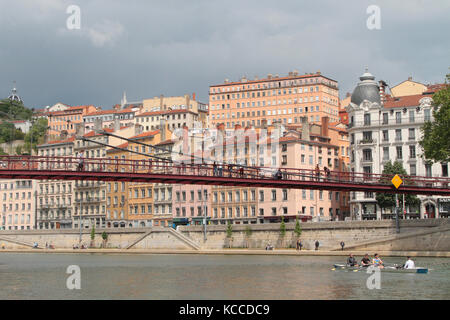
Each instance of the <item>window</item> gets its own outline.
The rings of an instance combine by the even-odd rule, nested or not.
[[[416,150],[414,145],[410,145],[412,146],[409,146],[410,154],[410,158],[416,158]]]
[[[383,141],[387,142],[389,141],[389,137],[388,130],[383,130]]]
[[[383,160],[385,161],[389,160],[389,147],[383,147]]]
[[[402,139],[401,129],[396,129],[395,132],[396,135],[395,138],[396,141],[401,141]]]
[[[368,114],[364,114],[364,125],[370,125],[371,123],[371,119],[370,114],[366,113]]]
[[[400,160],[402,159],[402,148],[401,146],[397,146],[396,149],[397,159]]]
[[[409,131],[408,129],[409,134],[408,139],[411,140],[415,140],[415,129],[413,128],[409,128]]]
[[[416,174],[416,164],[410,164],[410,175],[415,176]]]
[[[401,124],[401,112],[396,112],[395,116],[396,114],[396,122],[397,124]]]
[[[282,192],[283,197],[283,201],[287,201],[288,199],[288,191],[285,189],[283,189]]]
[[[271,195],[272,195],[271,199],[272,201],[276,201],[276,190],[271,190]]]
[[[448,164],[446,163],[441,163],[442,169],[442,176],[444,177],[448,177]]]
[[[426,176],[428,177],[432,177],[432,168],[431,164],[425,164]]]
[[[425,109],[424,112],[424,121],[431,121],[431,113],[430,109]]]
[[[383,120],[382,124],[388,124],[388,113],[383,113]]]
[[[364,149],[363,152],[363,160],[366,161],[372,161],[372,150],[370,149]]]
[[[410,123],[414,123],[415,121],[415,117],[414,110],[410,110],[409,113],[409,121]]]

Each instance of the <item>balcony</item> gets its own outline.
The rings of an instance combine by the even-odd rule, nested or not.
[[[378,141],[375,139],[369,138],[365,138],[367,139],[358,140],[358,144],[363,144],[367,145],[370,144],[374,144]]]

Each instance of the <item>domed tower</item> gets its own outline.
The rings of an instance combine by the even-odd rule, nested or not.
[[[358,83],[351,96],[351,103],[352,103],[358,106],[365,100],[369,101],[369,102],[381,104],[379,85],[375,82],[375,78],[372,74],[368,72],[367,67],[365,72],[360,78],[361,82]]]
[[[14,86],[11,92],[11,95],[9,96],[8,97],[9,100],[17,102],[23,103],[23,101],[19,95],[17,94],[17,90],[15,84],[15,80],[14,82]]]

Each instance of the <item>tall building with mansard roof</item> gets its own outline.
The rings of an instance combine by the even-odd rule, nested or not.
[[[366,70],[353,92],[350,103],[346,107],[349,119],[348,129],[350,137],[350,171],[378,174],[382,173],[385,164],[389,162],[400,161],[408,174],[412,175],[434,177],[448,177],[448,163],[429,164],[421,156],[422,150],[419,144],[422,134],[420,129],[426,121],[433,121],[432,108],[432,95],[436,90],[429,90],[419,94],[404,96],[395,98],[384,94],[385,81],[375,82],[375,77]],[[350,198],[350,208],[353,219],[387,219],[395,217],[392,208],[381,210],[376,201],[375,193],[365,192],[352,192]],[[446,200],[439,197],[429,197],[419,196],[421,203],[419,207],[413,208],[405,207],[404,218],[435,218],[449,215],[448,206],[442,205]]]

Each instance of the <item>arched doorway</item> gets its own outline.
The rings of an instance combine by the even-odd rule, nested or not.
[[[426,204],[425,205],[425,214],[426,218],[435,218],[436,216],[436,208],[434,204],[432,203],[428,203]]]

